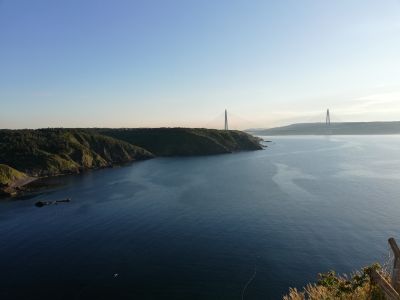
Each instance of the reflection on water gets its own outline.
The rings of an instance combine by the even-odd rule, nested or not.
[[[297,185],[296,180],[305,179],[315,180],[315,177],[307,174],[298,169],[289,167],[290,166],[280,163],[275,164],[277,170],[275,175],[271,178],[280,188],[284,192],[295,198],[301,197],[306,198],[306,197],[310,198],[313,197],[312,194],[298,184]]]
[[[387,252],[386,240],[391,235],[399,238],[400,218],[400,162],[398,156],[400,148],[400,136],[348,137],[274,137],[266,150],[225,155],[187,158],[162,158],[133,164],[123,168],[99,170],[80,175],[59,177],[44,181],[45,188],[21,201],[8,200],[0,202],[0,281],[0,299],[240,299],[242,290],[257,269],[256,275],[246,289],[246,299],[277,299],[291,286],[299,287],[315,279],[317,273],[333,269],[349,273],[357,268],[384,258]],[[56,200],[71,197],[72,203],[37,208],[33,204],[39,200]]]

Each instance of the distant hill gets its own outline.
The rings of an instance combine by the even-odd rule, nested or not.
[[[377,135],[400,134],[400,123],[398,120],[393,122],[349,122],[331,123],[329,126],[324,123],[299,123],[286,126],[267,129],[248,129],[247,132],[257,135],[302,135]]]
[[[0,194],[13,194],[25,184],[38,177],[43,177],[74,173],[78,173],[87,169],[103,168],[138,160],[147,159],[156,156],[178,156],[218,154],[246,150],[256,150],[261,149],[259,139],[243,132],[202,129],[176,128],[158,128],[156,129],[58,129],[18,130],[0,130]]]

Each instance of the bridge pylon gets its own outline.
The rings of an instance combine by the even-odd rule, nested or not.
[[[327,109],[326,116],[326,125],[330,125],[331,121],[330,118],[330,114],[329,109]]]
[[[228,122],[227,111],[225,108],[225,119],[224,130],[229,130],[228,127]]]

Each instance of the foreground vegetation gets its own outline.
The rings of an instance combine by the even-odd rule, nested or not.
[[[17,188],[24,183],[22,177],[40,177],[74,173],[78,173],[87,169],[108,167],[133,161],[151,158],[155,156],[172,156],[217,154],[243,150],[254,150],[261,149],[258,139],[248,134],[237,131],[227,131],[200,129],[174,128],[161,128],[159,129],[49,129],[27,130],[0,130],[0,190],[9,194],[14,193]]]
[[[342,276],[337,274],[333,271],[323,274],[319,274],[319,280],[315,283],[307,285],[304,289],[300,291],[296,289],[290,289],[288,294],[283,297],[283,300],[383,300],[385,299],[384,295],[379,287],[375,285],[371,279],[371,271],[376,270],[385,276],[390,283],[390,279],[387,273],[377,264],[369,266],[356,273],[351,276]]]

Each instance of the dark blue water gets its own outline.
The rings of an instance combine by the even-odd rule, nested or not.
[[[383,260],[388,251],[387,238],[391,236],[400,238],[400,136],[349,136],[345,137],[274,137],[267,150],[224,155],[189,158],[162,158],[133,164],[126,167],[95,171],[77,176],[60,177],[56,180],[60,185],[27,200],[5,200],[0,203],[0,299],[241,299],[242,290],[248,280],[257,273],[245,292],[245,299],[278,299],[291,287],[300,287],[316,279],[317,273],[332,269],[348,273],[367,264]],[[38,200],[54,200],[71,196],[72,203],[38,208],[33,205]]]

